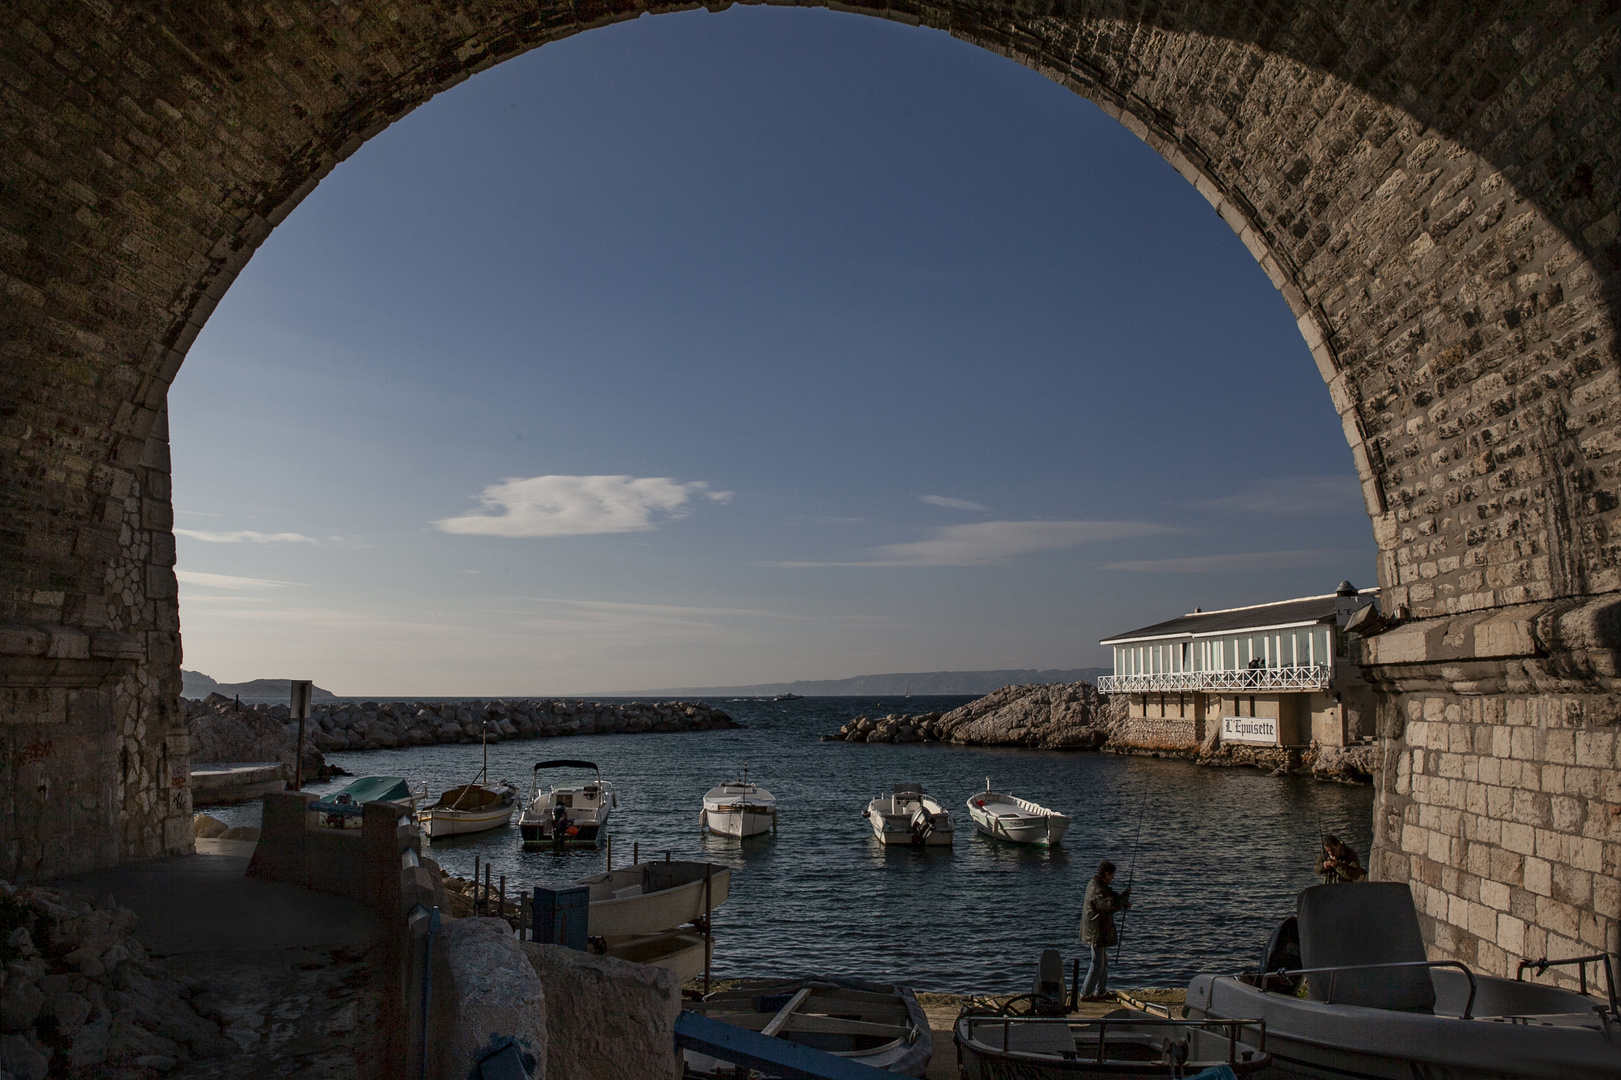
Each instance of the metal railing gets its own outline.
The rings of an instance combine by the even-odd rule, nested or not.
[[[1580,991],[1584,996],[1589,994],[1587,972],[1588,963],[1602,964],[1606,977],[1607,994],[1611,1013],[1621,1016],[1610,955],[1601,953],[1550,961],[1545,957],[1534,960],[1523,960],[1519,962],[1515,977],[1517,981],[1523,981],[1526,969],[1534,969],[1535,976],[1540,976],[1552,967],[1578,965]]]
[[[1472,1019],[1472,1010],[1477,994],[1477,983],[1473,972],[1464,963],[1453,960],[1436,960],[1432,961],[1411,961],[1284,970],[1266,973],[1287,976],[1298,976],[1316,974],[1329,974],[1329,985],[1323,1004],[1332,1004],[1338,976],[1342,972],[1421,968],[1452,967],[1463,972],[1469,983],[1469,993],[1460,1019]]]
[[[1104,693],[1209,691],[1328,690],[1332,685],[1332,668],[1328,665],[1308,665],[1291,667],[1171,672],[1147,674],[1103,676],[1098,681],[1098,689]]]
[[[976,1035],[976,1028],[1000,1029],[1000,1053],[1033,1053],[1012,1048],[1010,1034],[1013,1025],[1067,1026],[1077,1037],[1077,1058],[1080,1053],[1080,1036],[1090,1037],[1090,1031],[1074,1032],[1076,1028],[1087,1029],[1096,1026],[1097,1035],[1093,1059],[1097,1064],[1106,1061],[1107,1035],[1110,1026],[1142,1028],[1177,1028],[1203,1030],[1213,1034],[1225,1034],[1228,1042],[1228,1065],[1239,1063],[1238,1047],[1246,1029],[1255,1028],[1259,1039],[1253,1045],[1258,1053],[1266,1054],[1266,1025],[1264,1019],[1210,1019],[1198,1020],[1135,1016],[1083,1018],[1051,1018],[970,1016],[963,1018],[968,1038],[992,1050],[998,1050],[995,1042]]]

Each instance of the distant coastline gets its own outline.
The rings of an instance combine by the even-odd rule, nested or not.
[[[1071,669],[1016,669],[875,674],[839,679],[741,685],[596,692],[572,697],[647,699],[681,699],[733,697],[772,697],[784,694],[812,697],[984,696],[1009,685],[1089,683],[1112,672],[1112,667]],[[237,683],[221,683],[202,673],[183,669],[183,697],[201,699],[214,692],[250,703],[287,702],[289,690],[288,679],[259,679]],[[313,689],[314,702],[393,700],[399,695],[337,695],[318,686]],[[493,695],[411,696],[415,699],[437,701],[479,700]],[[504,695],[508,697],[555,697],[559,695]]]

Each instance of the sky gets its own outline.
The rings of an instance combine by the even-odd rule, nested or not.
[[[939,670],[1084,667],[1109,663],[1100,637],[1191,611],[1331,592],[1340,579],[1374,585],[1374,543],[1338,418],[1286,305],[1232,231],[1169,164],[1085,99],[1008,60],[931,30],[820,10],[742,7],[648,17],[578,35],[506,62],[427,102],[344,161],[264,243],[199,336],[169,395],[185,667],[220,679],[309,678],[338,693],[408,695],[584,693]]]

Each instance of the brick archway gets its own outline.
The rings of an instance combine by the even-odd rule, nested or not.
[[[1615,948],[1621,839],[1613,698],[1621,620],[1621,396],[1616,383],[1617,187],[1621,116],[1615,72],[1621,16],[1603,2],[1578,3],[1556,15],[1458,0],[1411,6],[1307,0],[1271,5],[1063,0],[1041,7],[972,0],[902,3],[861,13],[934,27],[1026,64],[1097,102],[1176,166],[1233,227],[1291,306],[1342,419],[1378,544],[1386,604],[1406,621],[1365,644],[1382,696],[1377,873],[1414,881],[1437,950],[1500,969],[1515,955]],[[185,740],[177,725],[179,643],[164,404],[168,387],[203,322],[260,242],[337,163],[418,103],[501,60],[585,29],[693,4],[468,2],[186,7],[19,0],[0,34],[0,284],[0,508],[4,591],[0,610],[0,875],[38,876],[190,846]]]

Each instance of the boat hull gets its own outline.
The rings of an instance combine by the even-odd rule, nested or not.
[[[954,828],[949,812],[931,797],[922,796],[913,791],[898,792],[893,796],[879,796],[869,802],[864,813],[876,839],[885,846],[921,847],[950,847],[954,839]],[[932,828],[921,838],[913,827],[921,811],[931,818]]]
[[[701,918],[728,898],[731,870],[724,867],[712,867],[706,891],[702,864],[645,863],[582,879],[579,883],[592,890],[588,911],[588,934],[593,937],[638,937],[670,930]],[[690,879],[658,889],[660,874],[677,873]]]
[[[509,806],[485,810],[466,811],[448,810],[424,810],[419,813],[419,824],[425,834],[431,838],[441,838],[487,831],[503,827],[510,822],[514,807]]]
[[[1437,1013],[1417,1013],[1332,1004],[1263,991],[1231,977],[1200,976],[1191,982],[1186,1002],[1190,1018],[1254,1017],[1266,1022],[1267,1046],[1281,1067],[1302,1075],[1349,1080],[1409,1080],[1416,1075],[1435,1080],[1610,1080],[1621,1077],[1621,1038],[1605,1031],[1590,1007],[1596,1003],[1568,991],[1476,974],[1477,997],[1474,1020],[1460,1019],[1468,985],[1462,973],[1446,969],[1431,969],[1437,992]]]
[[[520,819],[519,828],[523,847],[532,849],[553,847],[588,848],[598,847],[607,835],[606,818],[599,822],[588,823],[570,822],[571,832],[567,830],[560,836],[554,836],[550,818],[537,821],[526,814]]]
[[[978,833],[990,838],[1014,843],[1037,846],[1053,846],[1061,842],[1072,820],[1062,815],[1051,815],[1043,817],[1023,816],[1016,818],[999,817],[987,814],[971,806],[969,812]]]
[[[710,833],[741,839],[769,833],[774,829],[774,812],[770,809],[757,810],[753,808],[738,810],[712,809],[706,807],[702,814],[702,824]]]
[[[606,955],[614,958],[663,968],[671,972],[681,985],[701,976],[705,969],[706,955],[712,963],[713,941],[692,930],[673,930],[657,934],[608,941]]]
[[[1140,1022],[1112,1017],[1107,1027],[1094,1020],[1031,1019],[964,1015],[953,1026],[961,1074],[967,1080],[1170,1080],[1174,1077],[1192,1076],[1210,1066],[1226,1065],[1241,1077],[1266,1069],[1274,1059],[1257,1047],[1244,1043],[1230,1044],[1227,1036],[1182,1025],[1157,1024],[1146,1015]],[[1175,1066],[1162,1058],[1161,1046],[1165,1038],[1187,1041],[1187,1061]],[[1101,1059],[1092,1052],[1102,1038]]]

